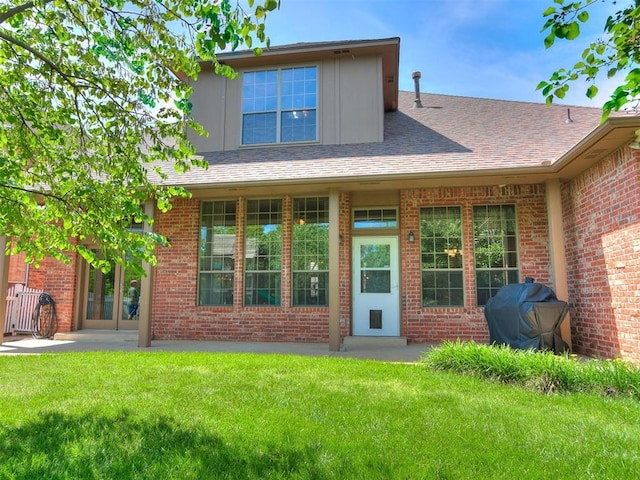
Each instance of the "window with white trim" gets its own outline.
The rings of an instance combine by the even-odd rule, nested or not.
[[[220,200],[218,201],[203,201],[201,207],[200,226],[198,297],[198,305],[233,305],[233,299],[236,231],[236,200]]]
[[[328,306],[329,230],[329,216],[328,197],[305,197],[293,199],[292,252],[292,302],[294,306]]]
[[[447,206],[445,207],[426,207],[420,209],[420,242],[422,285],[422,307],[449,306],[464,306],[464,275],[462,257],[462,217],[461,206]]]
[[[482,306],[504,285],[519,282],[518,250],[516,210],[514,205],[483,205],[473,207],[474,245],[477,305]]]
[[[280,305],[281,301],[282,236],[282,199],[261,199],[259,200],[247,200],[245,238],[245,305],[249,306],[258,305]]]
[[[242,145],[316,141],[318,137],[317,124],[318,70],[316,66],[306,66],[277,69],[245,72],[242,77]]]

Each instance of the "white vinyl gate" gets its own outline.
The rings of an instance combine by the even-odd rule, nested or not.
[[[20,284],[16,284],[9,288],[7,293],[5,317],[4,322],[4,334],[11,334],[26,332],[28,333],[32,332],[31,317],[38,303],[39,297],[44,291],[28,288]]]

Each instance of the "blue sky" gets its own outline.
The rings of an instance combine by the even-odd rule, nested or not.
[[[270,14],[267,23],[267,32],[273,46],[301,42],[309,42],[400,37],[400,89],[413,91],[412,71],[422,71],[421,88],[422,92],[524,101],[543,102],[543,96],[534,89],[541,80],[545,80],[558,68],[571,66],[580,59],[580,54],[587,44],[600,36],[607,13],[617,10],[611,1],[599,2],[592,11],[591,19],[582,29],[582,36],[571,42],[558,42],[550,49],[545,49],[541,29],[544,22],[542,13],[554,0],[281,0],[281,9]],[[561,104],[572,105],[602,106],[615,86],[614,82],[602,78],[598,83],[600,91],[594,102],[585,97],[586,84],[573,86]]]

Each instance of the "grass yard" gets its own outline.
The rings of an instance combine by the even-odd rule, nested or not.
[[[431,370],[423,364],[397,364],[351,359],[245,354],[146,352],[94,352],[29,356],[0,356],[0,479],[264,479],[268,478],[331,479],[613,479],[636,478],[640,469],[640,402],[631,398],[606,398],[590,394],[546,395],[472,377]]]

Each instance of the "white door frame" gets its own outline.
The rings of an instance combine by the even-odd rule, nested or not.
[[[398,236],[365,236],[352,238],[352,335],[357,336],[400,336],[399,251],[399,241]],[[374,290],[369,292],[366,282],[369,277],[370,287]],[[375,249],[379,245],[383,250]]]

